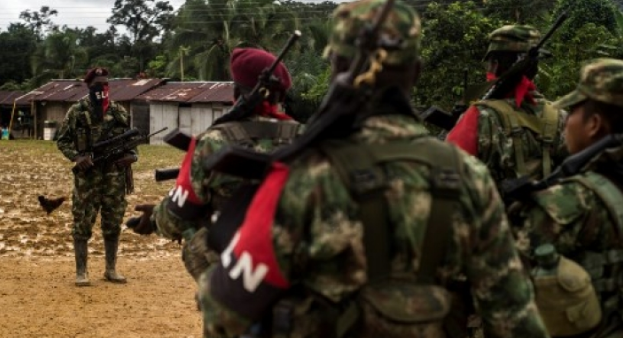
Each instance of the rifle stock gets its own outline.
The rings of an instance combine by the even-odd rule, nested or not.
[[[180,131],[179,129],[175,129],[164,137],[163,140],[166,143],[178,149],[187,152],[192,140],[191,136],[185,133]],[[167,169],[155,169],[155,181],[159,182],[167,180],[176,179],[179,174],[180,168],[171,168]]]

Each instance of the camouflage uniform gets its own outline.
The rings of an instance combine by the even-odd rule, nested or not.
[[[124,169],[103,162],[85,173],[80,171],[75,175],[72,212],[74,219],[74,225],[72,229],[72,234],[75,238],[90,239],[92,235],[92,229],[99,211],[101,211],[103,237],[111,239],[118,238],[121,231],[121,225],[127,204],[125,197],[125,190]],[[79,153],[74,142],[79,133],[84,133],[83,117],[91,112],[90,100],[86,97],[70,107],[60,129],[57,144],[58,148],[66,158],[73,160]],[[101,125],[92,125],[91,136],[94,141],[101,140],[104,131],[110,131],[112,136],[119,135],[129,130],[129,116],[123,107],[112,101]],[[136,151],[132,152],[136,155]]]
[[[477,124],[475,140],[465,141],[466,128],[459,121],[446,140],[456,144],[485,163],[498,187],[505,180],[528,175],[535,179],[543,178],[567,156],[562,131],[564,127],[565,111],[554,109],[551,105],[529,82],[524,82],[528,91],[517,105],[517,93],[504,100],[488,100],[475,102],[461,117],[466,124],[471,110],[477,115]],[[494,51],[525,52],[539,41],[540,33],[530,26],[516,25],[509,25],[499,28],[490,34],[490,44],[485,59]],[[534,116],[546,122],[542,125],[533,120]],[[547,106],[550,116],[544,115]],[[504,114],[501,109],[509,112]],[[513,127],[517,121],[518,127]],[[513,117],[518,120],[513,122]]]
[[[184,261],[188,270],[196,280],[206,267],[203,260],[186,259],[189,257],[205,255],[207,262],[212,263],[219,259],[205,244],[205,238],[207,229],[217,215],[222,205],[243,182],[242,180],[232,176],[218,174],[214,173],[208,174],[202,170],[203,163],[206,159],[226,145],[233,142],[223,128],[210,128],[203,133],[197,136],[194,151],[187,156],[192,156],[192,163],[190,169],[190,181],[192,185],[192,189],[197,198],[195,203],[201,206],[204,211],[200,218],[185,218],[166,207],[170,203],[175,203],[174,199],[177,187],[172,189],[168,195],[155,208],[151,219],[155,222],[157,233],[164,237],[175,240],[179,240],[183,238],[187,241],[184,248]],[[256,140],[251,148],[257,152],[266,153],[284,144],[272,139],[265,138]],[[257,116],[246,120],[289,124],[300,130],[303,126],[291,121],[277,122],[272,119]],[[201,236],[195,236],[196,231]],[[284,138],[283,142],[290,142]],[[227,123],[222,127],[227,128]]]
[[[222,205],[242,183],[240,179],[230,176],[213,173],[206,174],[202,169],[203,161],[227,144],[241,145],[262,153],[271,151],[279,146],[290,143],[302,129],[300,125],[284,114],[278,111],[278,103],[283,102],[286,91],[291,87],[291,79],[287,69],[283,63],[278,63],[272,75],[279,80],[266,88],[274,97],[269,97],[256,106],[252,116],[239,120],[215,124],[194,139],[185,159],[175,187],[170,192],[154,209],[151,218],[159,235],[176,240],[184,239],[183,260],[188,271],[196,280],[209,264],[219,259],[207,246],[205,239],[213,218],[217,217]],[[238,91],[251,90],[256,84],[261,71],[269,66],[277,57],[263,50],[248,48],[236,48],[232,53],[230,64],[231,75]]]
[[[92,237],[92,229],[98,215],[101,211],[101,225],[104,242],[106,266],[104,276],[106,280],[117,283],[126,283],[126,278],[116,272],[117,255],[121,225],[127,204],[125,194],[131,187],[126,185],[126,174],[131,175],[130,165],[138,159],[136,149],[132,149],[113,163],[107,162],[96,163],[87,170],[78,170],[74,172],[74,188],[72,198],[72,212],[74,220],[72,231],[76,264],[76,286],[90,285],[87,275],[88,240]],[[93,68],[86,75],[84,81],[89,88],[89,95],[72,106],[68,111],[59,132],[57,147],[68,160],[82,163],[89,155],[90,147],[96,143],[121,134],[129,130],[130,124],[129,116],[122,106],[108,99],[108,71],[104,68]]]
[[[336,307],[351,308],[348,302],[369,286],[369,263],[365,255],[364,226],[360,215],[365,211],[344,182],[337,167],[326,153],[334,140],[323,140],[319,147],[308,148],[288,166],[277,165],[258,191],[271,190],[272,174],[288,173],[281,191],[273,191],[275,210],[269,207],[254,209],[253,205],[274,202],[256,195],[241,228],[221,257],[221,261],[201,276],[200,287],[205,337],[231,337],[262,329],[264,322],[246,315],[251,307],[261,314],[273,314],[273,333],[256,336],[322,337],[327,316],[341,322],[342,313],[330,310]],[[373,95],[374,114],[363,122],[362,129],[346,139],[359,149],[406,142],[415,155],[427,156],[427,145],[453,154],[460,166],[460,192],[456,196],[457,207],[445,211],[449,221],[448,250],[443,253],[443,263],[435,267],[437,282],[452,291],[451,282],[466,280],[490,337],[547,337],[533,300],[532,285],[523,271],[497,190],[486,168],[474,158],[455,148],[432,138],[411,109],[396,103],[406,100],[397,88],[391,87]],[[424,310],[423,305],[438,296],[437,291],[423,295],[410,293],[416,285],[415,277],[423,263],[421,259],[425,231],[431,215],[433,170],[424,163],[394,160],[385,164],[383,169],[390,177],[382,198],[387,201],[387,218],[392,228],[391,243],[395,250],[388,265],[392,278],[405,278],[404,288],[377,289],[371,285],[368,291],[388,295],[395,303],[385,300],[378,311],[407,312],[413,315],[402,318],[403,322],[440,320],[437,312]],[[373,18],[383,1],[365,0],[340,5],[334,15],[336,21],[328,48],[330,53],[351,58],[356,51],[352,44],[360,27]],[[388,52],[386,64],[401,65],[415,61],[419,51],[420,21],[416,13],[398,0],[383,27],[383,33],[402,40],[402,49]],[[408,325],[393,336],[416,337],[441,337],[441,332]],[[237,245],[245,239],[260,247],[269,248],[269,252],[249,251]],[[278,286],[284,290],[276,304],[267,300],[267,293]],[[275,325],[285,315],[293,319],[291,325]],[[274,213],[266,228],[259,222]],[[230,289],[238,291],[238,285],[243,285],[248,292],[226,292]],[[373,332],[359,332],[361,337],[375,336]],[[282,329],[290,332],[286,336],[275,332]],[[284,300],[292,306],[282,308]],[[243,262],[252,262],[251,268]]]
[[[620,211],[623,200],[621,189],[623,185],[623,168],[621,161],[623,154],[623,147],[612,148],[598,155],[582,173],[562,180],[559,184],[533,194],[529,202],[513,205],[513,222],[516,227],[517,247],[529,257],[533,257],[533,249],[544,243],[552,243],[560,254],[578,263],[588,271],[599,297],[604,315],[603,327],[612,330],[596,337],[623,337],[623,244],[623,216]],[[598,59],[583,67],[579,84],[576,90],[555,103],[560,107],[567,108],[580,103],[588,98],[618,106],[623,108],[623,61],[608,59]]]

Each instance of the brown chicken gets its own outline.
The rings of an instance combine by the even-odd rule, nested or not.
[[[46,211],[48,215],[53,211],[59,207],[66,199],[65,197],[61,197],[57,198],[49,199],[42,195],[39,195],[38,198],[40,204],[42,208]]]

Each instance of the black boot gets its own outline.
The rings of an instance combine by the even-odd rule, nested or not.
[[[104,276],[106,280],[115,283],[126,283],[126,278],[116,272],[115,268],[116,264],[117,254],[119,239],[104,239],[105,250],[106,268]]]
[[[79,239],[74,239],[74,246],[76,266],[76,280],[75,282],[76,286],[89,286],[90,284],[87,274],[87,259],[88,253],[87,240]]]

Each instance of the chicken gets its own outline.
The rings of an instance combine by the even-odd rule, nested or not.
[[[65,197],[61,197],[57,198],[49,199],[42,195],[39,195],[38,198],[40,204],[42,208],[46,211],[48,215],[53,211],[59,207],[61,206],[61,205],[66,199]]]

